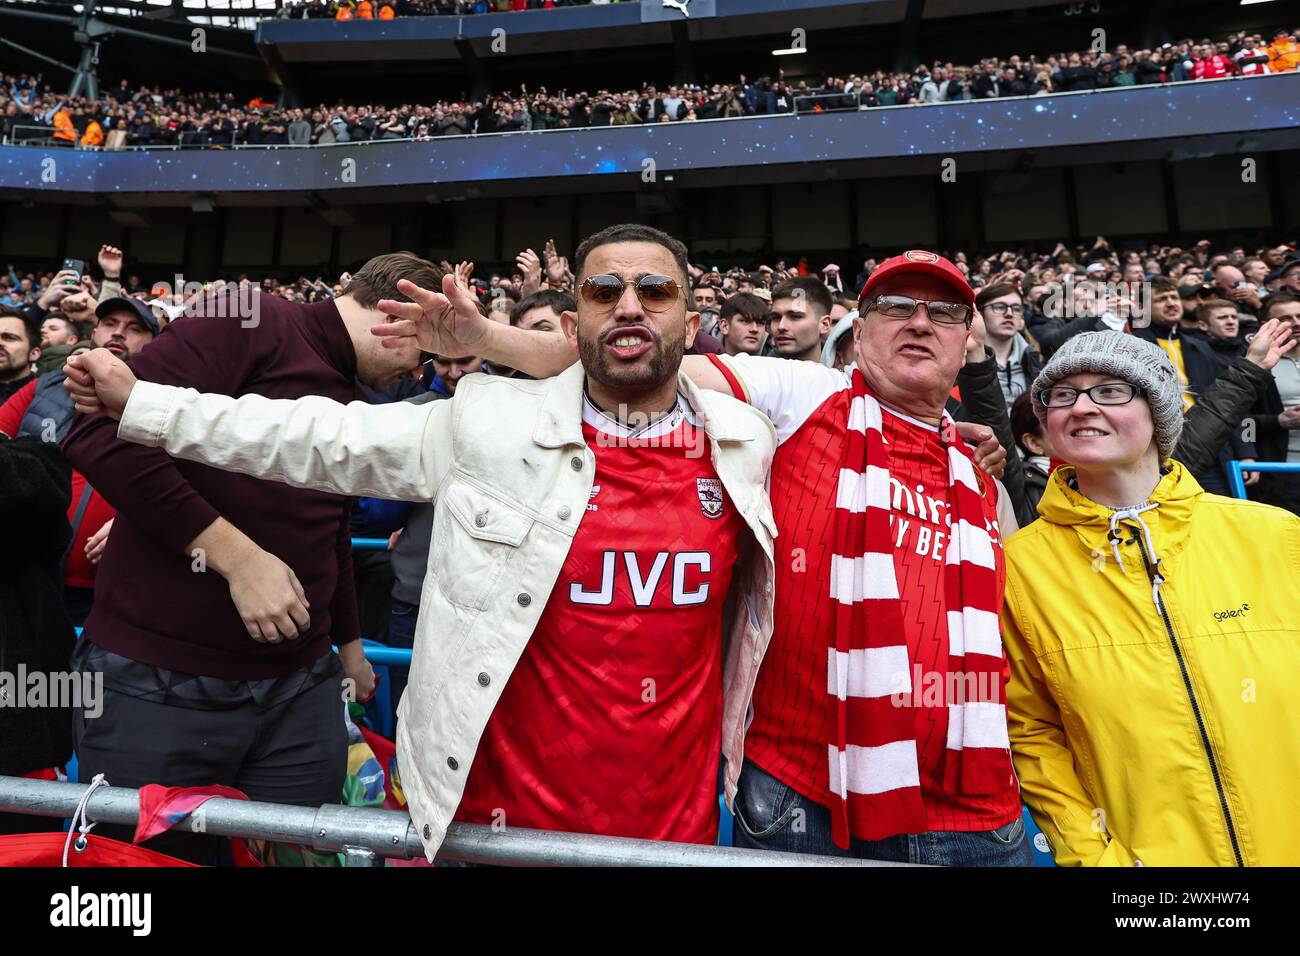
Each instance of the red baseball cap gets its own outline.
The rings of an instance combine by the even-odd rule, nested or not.
[[[869,294],[888,278],[910,272],[916,272],[936,276],[944,281],[961,296],[959,300],[974,308],[975,293],[964,275],[951,261],[933,252],[922,250],[908,250],[902,254],[886,260],[869,276],[859,296],[859,310]]]

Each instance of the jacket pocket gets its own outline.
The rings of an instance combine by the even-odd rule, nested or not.
[[[433,545],[435,550],[429,564],[430,571],[443,596],[451,603],[460,607],[485,610],[493,596],[506,568],[514,562],[534,522],[532,517],[500,499],[464,481],[452,481],[438,497]]]

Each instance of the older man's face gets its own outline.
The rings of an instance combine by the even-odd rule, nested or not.
[[[886,405],[925,419],[936,420],[941,416],[946,399],[964,362],[968,328],[964,325],[947,325],[932,321],[925,306],[921,304],[907,320],[882,316],[872,307],[863,318],[854,319],[854,336],[858,365],[875,395]],[[939,278],[918,273],[889,279],[873,291],[872,295],[900,295],[919,300],[953,302],[964,301],[957,290]]]
[[[1243,274],[1247,280],[1260,287],[1264,285],[1269,271],[1267,265],[1260,259],[1253,259],[1248,261],[1242,270]]]

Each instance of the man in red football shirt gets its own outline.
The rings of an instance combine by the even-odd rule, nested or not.
[[[717,839],[717,754],[741,730],[747,681],[771,633],[772,523],[763,483],[776,441],[763,416],[729,396],[697,391],[678,371],[700,321],[685,299],[688,270],[685,247],[657,229],[613,226],[587,239],[577,250],[578,309],[561,317],[568,350],[576,345],[582,363],[543,383],[471,374],[459,381],[454,399],[422,405],[341,405],[322,398],[278,402],[250,394],[236,399],[132,381],[128,367],[94,351],[68,371],[79,409],[102,405],[122,422],[120,436],[212,465],[309,487],[436,504],[428,578],[424,584],[409,684],[399,706],[398,755],[413,818],[432,860],[449,820],[708,844]],[[428,310],[483,321],[468,291],[449,276],[439,294],[401,285]],[[455,340],[421,336],[421,326],[410,320],[375,330],[438,354],[467,354]],[[735,610],[724,661],[723,606]],[[386,300],[382,307],[397,316],[413,311]]]
[[[747,700],[751,719],[730,751],[725,784],[736,814],[736,845],[897,861],[955,865],[1028,865],[1031,861],[1006,734],[1004,691],[1006,670],[995,620],[1005,578],[1001,539],[1018,528],[1004,489],[982,472],[973,475],[971,497],[956,491],[959,450],[943,408],[959,371],[968,360],[988,361],[983,343],[972,332],[974,293],[955,265],[930,252],[912,251],[881,264],[864,286],[854,327],[857,372],[844,373],[812,363],[746,356],[686,356],[682,371],[699,386],[732,394],[766,413],[775,426],[779,447],[771,469],[770,494],[778,529],[773,635]],[[838,651],[844,582],[836,567],[855,555],[868,569],[853,571],[851,582],[889,600],[900,633],[875,634],[872,645],[892,644],[884,671],[870,661],[875,647]],[[461,328],[478,353],[538,376],[555,373],[564,361],[564,343],[495,329],[482,336]],[[868,537],[865,558],[892,554],[888,566],[863,561],[863,549],[844,556],[836,544],[843,513],[864,511],[845,472],[869,489],[878,472],[874,506],[888,510],[887,529]],[[911,716],[902,735],[876,747],[846,744],[845,735],[871,737],[877,727],[844,726],[844,702],[885,699]],[[856,382],[878,408],[884,468],[845,456],[851,431],[864,429]],[[982,576],[989,595],[982,610],[968,601],[963,578]]]
[[[851,375],[803,363],[756,361],[747,356],[714,358],[715,381],[700,367],[687,369],[703,385],[728,388],[772,417],[779,439],[769,488],[778,529],[774,636],[756,682],[736,805],[735,845],[878,859],[954,865],[1028,865],[1032,855],[1023,831],[1018,787],[1009,761],[999,762],[1000,780],[971,793],[954,784],[947,766],[963,752],[955,748],[951,711],[971,688],[966,674],[951,667],[950,618],[957,606],[946,551],[954,545],[956,518],[949,493],[949,450],[943,434],[944,406],[958,371],[967,359],[974,294],[956,267],[932,253],[914,251],[885,262],[869,279],[859,300],[862,317],[853,323],[857,366],[882,407],[881,426],[888,464],[889,538],[910,673],[906,682],[889,672],[891,702],[911,711],[916,755],[913,789],[919,788],[923,812],[910,830],[897,831],[882,812],[851,821],[847,849],[832,841],[830,810],[839,798],[894,792],[869,753],[860,772],[837,782],[827,753],[836,738],[836,696],[828,691],[826,663],[835,648],[835,604],[831,591],[837,498],[850,417]],[[1001,538],[1018,529],[1001,486],[990,480],[983,485],[981,517],[992,546],[997,606],[1001,605],[1004,571]],[[999,644],[996,677],[975,688],[972,696],[992,707],[1005,730],[1004,667]]]

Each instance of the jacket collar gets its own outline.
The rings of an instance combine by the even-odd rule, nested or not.
[[[1161,478],[1148,500],[1158,507],[1144,516],[1159,554],[1165,558],[1181,550],[1190,531],[1190,524],[1197,501],[1204,492],[1193,476],[1177,461],[1171,460],[1167,462],[1169,469]],[[1109,555],[1110,545],[1107,538],[1111,509],[1086,497],[1069,484],[1075,473],[1074,466],[1062,465],[1053,471],[1038,507],[1039,515],[1049,523],[1073,528],[1086,548],[1095,551],[1099,548]]]
[[[541,447],[553,448],[585,444],[581,418],[586,372],[580,363],[575,363],[548,383],[537,418],[533,434],[533,441]],[[756,426],[746,418],[720,410],[719,397],[710,392],[697,388],[684,373],[678,372],[678,388],[701,421],[708,436],[718,442],[752,441],[756,438]]]
[[[1146,338],[1150,341],[1167,339],[1176,341],[1182,338],[1179,325],[1177,324],[1168,327],[1152,322],[1145,330],[1146,334],[1140,337]]]

